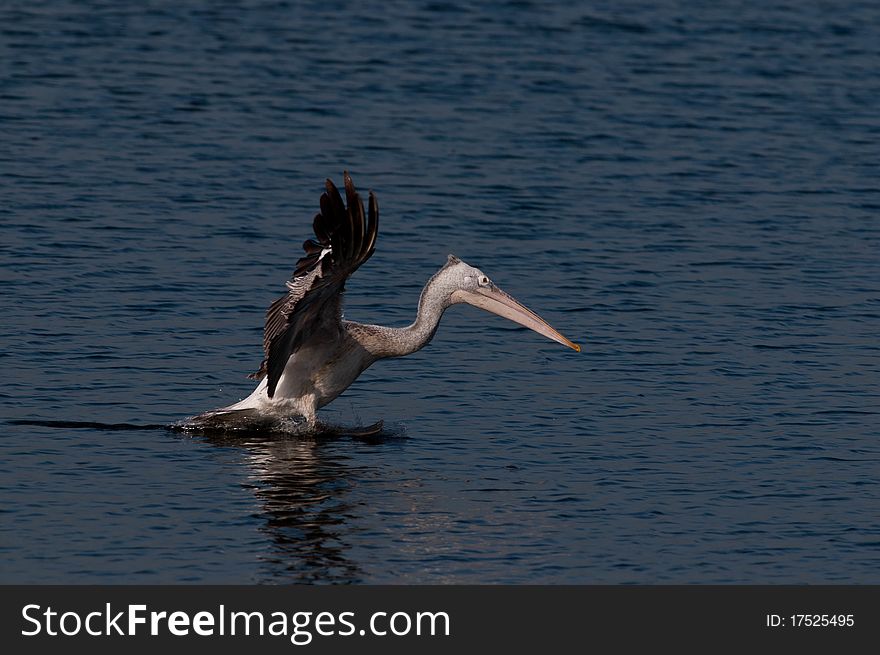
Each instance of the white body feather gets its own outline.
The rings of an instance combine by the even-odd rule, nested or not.
[[[317,410],[337,398],[376,358],[346,332],[341,339],[317,340],[317,344],[305,346],[292,355],[288,360],[273,397],[269,397],[267,391],[268,378],[264,378],[250,395],[241,401],[220,410],[225,411],[248,409],[257,409],[264,413],[300,414],[310,422],[314,422]]]

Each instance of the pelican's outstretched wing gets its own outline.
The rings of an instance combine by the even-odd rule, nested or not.
[[[349,174],[345,171],[344,180],[347,208],[332,180],[326,179],[326,191],[320,198],[320,213],[315,216],[313,226],[315,237],[302,244],[306,254],[298,262],[291,281],[287,282],[288,293],[271,304],[267,311],[264,333],[264,358],[259,371],[249,376],[258,380],[268,374],[267,396],[272,397],[290,356],[298,350],[312,335],[326,337],[328,332],[341,332],[341,297],[346,279],[374,253],[378,230],[378,207],[374,195],[370,191],[368,212],[365,216],[363,203],[353,185]]]

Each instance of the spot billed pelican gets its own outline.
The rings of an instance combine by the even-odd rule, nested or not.
[[[433,338],[445,309],[455,304],[466,303],[508,319],[579,352],[581,348],[561,334],[536,314],[496,286],[485,273],[452,255],[428,281],[421,292],[415,322],[400,328],[364,324],[342,319],[342,298],[345,282],[373,254],[377,238],[379,213],[375,196],[370,191],[367,213],[347,171],[344,181],[347,205],[331,180],[326,180],[326,190],[320,198],[320,211],[313,220],[314,237],[303,244],[305,255],[298,261],[285,295],[273,302],[267,310],[263,341],[264,358],[258,371],[248,376],[261,381],[245,400],[195,417],[189,425],[196,427],[215,424],[226,416],[242,412],[263,418],[303,417],[310,428],[318,427],[317,410],[331,402],[353,383],[364,370],[380,359],[408,355],[424,347]]]

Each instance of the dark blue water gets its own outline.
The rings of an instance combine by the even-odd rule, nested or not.
[[[0,16],[0,426],[0,582],[757,583],[880,583],[880,350],[880,184],[880,11],[874,3],[574,3],[350,3],[341,7],[289,2],[28,2],[4,2]],[[263,311],[281,291],[309,231],[324,177],[340,180],[343,168],[378,196],[383,216],[378,250],[348,285],[348,318],[400,326],[411,320],[420,288],[451,251],[482,270],[586,349],[581,355],[473,308],[452,308],[430,347],[408,358],[376,364],[326,410],[325,419],[353,425],[385,419],[389,438],[206,440],[155,429],[135,432],[11,424],[16,419],[162,424],[242,398],[253,386],[244,376],[259,365]]]

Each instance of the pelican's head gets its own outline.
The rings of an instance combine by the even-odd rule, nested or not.
[[[444,288],[449,290],[449,304],[466,303],[506,318],[557,342],[580,352],[580,346],[569,340],[536,314],[496,286],[487,275],[480,270],[462,261],[453,255],[449,255],[447,263],[437,275],[442,278]]]

